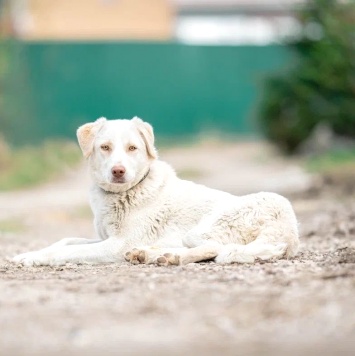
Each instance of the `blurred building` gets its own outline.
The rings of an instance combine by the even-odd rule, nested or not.
[[[182,42],[198,44],[228,44],[233,45],[248,44],[263,45],[271,43],[279,42],[288,37],[296,35],[299,30],[298,24],[294,17],[293,12],[295,7],[305,2],[305,0],[203,0],[172,0],[177,9],[175,31],[174,31],[176,39]]]
[[[175,40],[186,43],[219,44],[265,44],[277,42],[288,36],[294,35],[297,31],[297,23],[291,13],[294,7],[306,0],[146,0],[9,0],[13,36],[28,40],[78,40],[82,39],[89,40],[117,39],[132,40]]]
[[[156,40],[166,40],[172,38],[173,9],[169,1],[165,0],[10,0],[11,13],[14,36],[28,40],[54,40],[63,39],[67,40],[90,39],[133,39]]]

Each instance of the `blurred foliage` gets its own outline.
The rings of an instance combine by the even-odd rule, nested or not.
[[[20,65],[22,48],[20,43],[9,39],[0,40],[0,134],[6,137],[7,141],[14,137],[16,132],[17,135],[26,135],[27,131],[31,127],[28,122],[32,114],[33,116],[31,101],[32,97],[29,92],[29,87],[25,84],[27,79],[26,66]]]
[[[0,0],[0,130],[5,128],[7,124],[7,122],[5,122],[4,107],[4,93],[3,95],[4,90],[3,90],[5,85],[4,83],[4,79],[6,70],[7,56],[6,50],[4,44],[3,34],[4,32],[3,27],[5,16],[4,17],[5,12],[4,1]]]
[[[24,84],[24,80],[26,77],[26,68],[21,64],[22,49],[20,43],[12,39],[14,31],[11,16],[11,0],[0,0],[0,134],[6,136],[7,138],[12,137],[14,132],[26,130],[25,122],[26,118],[31,112],[31,101],[26,99],[28,96],[28,90]]]
[[[328,125],[337,134],[355,138],[355,1],[317,0],[312,0],[297,14],[302,28],[300,38],[290,46],[297,52],[299,60],[295,66],[287,72],[269,78],[266,83],[264,97],[261,104],[261,125],[268,138],[274,142],[284,151],[288,153],[294,152],[304,140],[308,138],[314,128],[320,123]]]
[[[49,141],[39,146],[33,147],[24,147],[17,149],[12,149],[2,140],[0,140],[0,191],[5,190],[17,189],[45,182],[56,177],[61,174],[67,169],[76,166],[81,159],[81,153],[76,143],[72,142],[54,141]]]

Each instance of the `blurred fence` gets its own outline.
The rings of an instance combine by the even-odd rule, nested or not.
[[[258,132],[255,119],[257,103],[263,78],[271,72],[287,65],[293,55],[287,47],[279,46],[254,47],[250,46],[194,46],[170,43],[118,43],[114,42],[96,43],[39,43],[28,42],[11,44],[10,82],[5,88],[7,100],[10,104],[10,118],[7,133],[9,141],[24,143],[37,142],[50,137],[65,137],[74,138],[76,128],[85,122],[94,120],[102,115],[111,118],[130,118],[136,115],[152,123],[158,135],[172,136],[191,135],[201,131],[214,129],[239,134],[249,134]]]

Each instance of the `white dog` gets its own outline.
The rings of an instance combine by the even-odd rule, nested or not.
[[[176,265],[213,259],[218,263],[252,263],[257,258],[265,260],[273,258],[292,257],[298,252],[299,240],[296,217],[288,199],[273,193],[260,193],[239,197],[187,181],[179,179],[169,165],[157,159],[152,126],[138,118],[108,121],[103,117],[94,122],[83,125],[77,131],[78,140],[84,156],[88,161],[93,182],[91,193],[91,203],[98,240],[79,238],[66,238],[44,249],[19,255],[14,258],[14,262],[26,265],[61,265],[67,263],[92,264],[129,261],[133,263],[143,263],[163,265]]]

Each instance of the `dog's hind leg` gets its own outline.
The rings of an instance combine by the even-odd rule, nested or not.
[[[256,257],[262,260],[269,260],[275,258],[279,259],[285,255],[287,248],[287,244],[283,242],[269,244],[265,243],[261,243],[258,241],[254,241],[246,245],[231,244],[223,246],[223,247],[218,255],[215,260],[218,263],[224,264],[235,263],[254,263]]]
[[[184,264],[199,262],[208,260],[213,259],[218,255],[220,251],[222,246],[220,245],[211,245],[205,244],[207,245],[203,245],[192,248],[190,248],[183,252],[179,257],[179,264],[182,265],[186,265]]]
[[[284,198],[267,193],[263,194],[252,196],[243,203],[235,207],[229,207],[225,209],[217,209],[210,214],[203,217],[196,227],[188,231],[183,240],[184,245],[191,248],[199,246],[220,246],[220,251],[216,259],[216,263],[253,263],[256,258],[266,260],[285,257],[287,258],[295,256],[298,250],[299,242],[299,236],[297,226],[297,221],[291,206]]]

